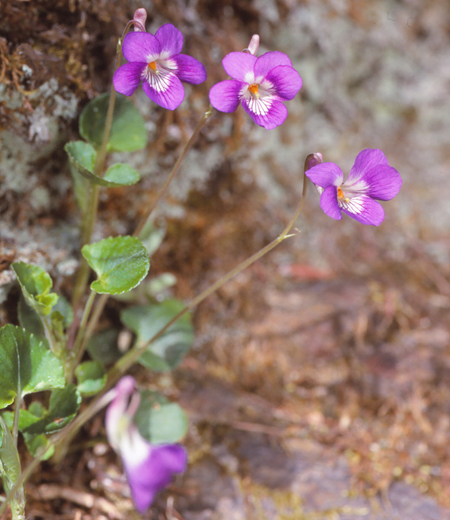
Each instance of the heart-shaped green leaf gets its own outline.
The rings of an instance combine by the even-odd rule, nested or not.
[[[75,416],[79,408],[81,401],[81,397],[75,385],[72,384],[60,389],[56,389],[51,392],[48,411],[37,403],[31,403],[38,406],[30,406],[28,410],[24,409],[20,410],[18,427],[21,432],[30,435],[37,435],[53,433],[61,429],[71,421]],[[5,421],[12,421],[12,412],[4,412]]]
[[[134,420],[142,436],[153,444],[172,443],[178,442],[185,436],[188,426],[188,422],[187,417],[183,409],[177,403],[171,403],[163,396],[156,392],[145,390],[141,392],[141,399],[139,407]]]
[[[140,175],[138,171],[127,164],[121,163],[115,164],[108,168],[104,177],[100,177],[93,173],[95,164],[96,152],[92,145],[83,141],[70,141],[65,146],[65,151],[67,152],[71,166],[75,168],[78,173],[93,184],[108,187],[116,187],[133,185],[140,180]]]
[[[53,353],[49,351],[45,343],[21,328],[9,324],[0,329],[0,364],[2,372],[0,379],[0,409],[12,403],[17,394],[22,396],[40,391],[63,387],[65,383],[62,364]]]
[[[107,376],[102,364],[96,361],[86,361],[78,366],[75,371],[75,373],[78,383],[77,387],[80,393],[85,396],[91,396],[96,394],[106,385]]]
[[[82,254],[92,269],[96,272],[98,279],[91,284],[91,289],[98,293],[119,294],[130,290],[137,286],[147,274],[150,266],[149,257],[145,248],[137,237],[123,236],[125,237],[110,237],[93,244],[85,245],[82,249]]]
[[[12,266],[22,290],[22,292],[27,304],[41,316],[46,316],[50,314],[52,307],[58,302],[58,294],[50,292],[52,285],[52,281],[49,275],[41,267],[23,262],[15,262]]]
[[[120,94],[116,94],[115,104],[112,124],[107,147],[107,152],[116,151],[133,151],[142,149],[146,146],[147,138],[147,133],[144,120],[130,99]],[[79,128],[81,136],[93,145],[97,149],[101,146],[103,138],[110,95],[108,92],[95,98],[89,102],[83,110],[80,116],[80,123]]]
[[[81,173],[89,178],[89,174],[92,174],[95,165],[96,155],[96,151],[92,145],[83,141],[69,141],[64,148],[72,165]]]
[[[190,314],[186,314],[176,322],[160,337],[152,343],[138,361],[144,366],[154,371],[167,371],[177,367],[190,348],[194,337]],[[148,341],[185,307],[181,301],[174,299],[167,299],[161,303],[142,306],[137,306],[126,309],[120,314],[123,324],[135,332],[140,342],[144,343]]]

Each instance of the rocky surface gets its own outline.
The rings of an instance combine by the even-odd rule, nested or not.
[[[40,1],[0,1],[0,173],[0,299],[5,299],[0,320],[14,319],[15,298],[10,262],[21,259],[39,263],[50,270],[58,290],[70,295],[72,275],[77,263],[77,217],[63,145],[67,139],[78,139],[76,118],[89,99],[109,88],[117,38],[136,7],[148,9],[148,31],[172,21],[185,35],[185,49],[207,65],[208,79],[204,86],[187,89],[188,97],[176,112],[165,112],[138,92],[133,99],[145,117],[150,137],[147,149],[128,158],[144,178],[137,188],[103,191],[95,237],[132,232],[137,216],[164,179],[207,106],[208,88],[226,77],[219,60],[228,52],[245,48],[254,32],[261,34],[261,52],[277,49],[288,53],[305,82],[299,96],[288,104],[289,116],[284,125],[270,132],[257,128],[241,109],[234,115],[215,114],[202,133],[160,209],[158,219],[167,229],[167,238],[153,260],[153,272],[170,271],[179,276],[178,295],[187,299],[277,235],[297,204],[301,191],[301,168],[306,154],[318,151],[348,171],[361,148],[381,148],[405,180],[400,196],[385,205],[387,219],[379,229],[367,228],[349,219],[336,222],[323,215],[312,189],[297,226],[301,232],[201,306],[195,317],[198,334],[195,351],[175,376],[175,392],[191,415],[193,425],[188,438],[192,462],[186,477],[159,500],[147,518],[183,518],[187,520],[278,519],[446,520],[450,518],[449,387],[449,210],[450,122],[447,105],[450,80],[450,14],[446,0],[353,0],[169,1]],[[133,515],[125,483],[111,482],[111,466],[119,476],[115,457],[87,451],[77,462],[77,486],[107,497],[116,517]],[[56,492],[50,500],[36,498],[29,518],[53,518],[51,514],[100,518],[84,502]],[[49,467],[44,474],[48,482],[60,482]],[[166,498],[174,496],[176,510],[172,515]],[[97,422],[91,435],[99,435]]]

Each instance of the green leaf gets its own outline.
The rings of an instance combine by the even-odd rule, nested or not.
[[[165,229],[155,227],[153,222],[150,220],[148,220],[139,234],[139,238],[148,252],[150,257],[155,253],[160,246],[163,240],[166,233]]]
[[[21,470],[19,455],[12,436],[3,418],[0,415],[0,428],[2,432],[2,442],[0,448],[0,471],[2,474],[5,491],[8,492],[20,476]]]
[[[139,112],[128,97],[116,93],[115,105],[112,124],[107,147],[107,152],[116,151],[133,151],[142,149],[146,146],[147,140],[147,132],[145,128],[145,123]],[[103,138],[110,95],[109,93],[105,93],[90,101],[81,113],[79,129],[81,136],[96,148],[100,148]]]
[[[97,394],[105,385],[107,380],[107,376],[102,364],[96,361],[88,361],[81,364],[76,368],[75,373],[78,383],[77,388],[82,395],[89,396]]]
[[[91,289],[98,293],[119,294],[130,290],[137,286],[147,274],[150,266],[148,254],[141,242],[135,237],[126,236],[124,237],[110,237],[96,243],[84,246],[81,251],[91,268],[96,272],[98,279],[91,284]]]
[[[26,303],[34,309],[40,316],[46,316],[50,313],[53,306],[57,303],[58,295],[50,292],[52,285],[52,281],[49,275],[41,267],[23,262],[15,262],[12,266],[22,290]]]
[[[2,372],[0,379],[0,408],[4,408],[13,402],[16,395],[24,395],[45,390],[63,387],[65,383],[62,364],[53,353],[49,351],[45,343],[21,328],[9,324],[0,329],[0,365]]]
[[[168,371],[179,365],[192,344],[194,337],[190,314],[186,314],[171,326],[164,334],[151,344],[143,355],[138,360],[143,366],[156,371]],[[139,341],[143,343],[147,342],[184,308],[184,304],[180,301],[175,299],[167,299],[161,303],[149,305],[132,307],[124,310],[121,314],[121,321],[137,335]]]
[[[55,450],[54,446],[49,446],[50,442],[46,434],[42,434],[36,435],[25,433],[23,435],[28,451],[34,457],[38,455],[43,448],[48,448],[46,452],[43,456],[41,454],[41,460],[47,460],[53,455]]]
[[[20,410],[19,419],[19,429],[22,433],[32,435],[37,435],[53,433],[61,429],[69,423],[75,416],[79,408],[81,401],[81,396],[75,385],[70,384],[61,389],[52,390],[50,397],[48,410],[36,408],[24,409]]]
[[[69,153],[69,162],[70,170],[72,177],[74,188],[74,192],[77,204],[83,215],[89,211],[89,202],[90,198],[89,195],[92,189],[93,185],[89,182],[87,178],[80,174],[79,169],[78,161],[70,160],[71,155]],[[93,165],[89,167],[93,169]],[[95,163],[95,157],[94,160]]]
[[[18,318],[20,326],[39,339],[44,340],[45,338],[45,332],[42,323],[41,319],[35,310],[27,304],[23,295],[21,295],[18,305]]]
[[[176,277],[171,273],[161,273],[161,274],[150,280],[147,286],[148,295],[154,297],[169,288],[175,285],[177,281]]]
[[[116,329],[108,329],[91,337],[87,346],[87,350],[92,358],[100,363],[104,366],[111,364],[118,360],[123,355],[118,348],[118,339],[119,331]]]
[[[164,397],[158,393],[147,390],[141,391],[141,399],[139,407],[134,420],[142,436],[153,444],[172,443],[178,442],[185,436],[188,426],[188,422],[187,417],[183,409],[177,403],[171,403]]]
[[[73,320],[73,310],[71,305],[69,301],[63,296],[59,295],[58,301],[53,309],[54,313],[56,311],[63,317],[62,324],[64,329],[67,329],[72,324]]]
[[[96,157],[96,151],[92,145],[83,141],[68,141],[64,147],[65,150],[69,157],[69,161],[76,169],[80,173],[88,178],[92,173],[94,169]]]
[[[108,187],[116,187],[133,185],[140,180],[140,175],[138,171],[127,164],[121,163],[115,164],[108,168],[104,177],[97,176],[94,172],[96,153],[92,145],[83,141],[71,141],[66,144],[64,148],[68,155],[71,166],[75,168],[77,172],[91,183],[97,185]]]
[[[111,187],[118,186],[126,186],[136,184],[140,179],[140,175],[138,171],[129,165],[125,163],[118,163],[109,167],[106,172],[105,176],[102,180],[108,184],[103,184]]]

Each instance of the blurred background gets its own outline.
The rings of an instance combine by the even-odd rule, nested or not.
[[[1,324],[14,320],[18,293],[9,264],[20,259],[49,268],[57,289],[68,296],[77,262],[78,216],[63,146],[68,139],[79,139],[77,117],[90,98],[109,89],[118,37],[138,6],[148,11],[147,31],[153,32],[169,21],[184,33],[184,51],[203,62],[209,74],[205,85],[186,88],[186,99],[176,112],[164,111],[139,91],[132,98],[147,121],[149,147],[127,158],[144,176],[138,187],[104,190],[94,239],[132,232],[139,216],[156,193],[208,105],[208,90],[226,77],[220,61],[228,52],[243,50],[256,32],[261,36],[260,54],[274,49],[287,53],[304,81],[299,95],[287,104],[290,116],[282,126],[270,131],[256,126],[240,107],[235,114],[213,114],[160,207],[154,224],[166,230],[166,238],[153,259],[153,274],[170,271],[178,278],[175,295],[189,300],[231,268],[277,236],[296,208],[301,194],[304,158],[311,152],[319,152],[348,172],[361,149],[380,148],[403,177],[403,188],[397,198],[384,204],[386,219],[379,228],[364,226],[348,218],[336,222],[321,213],[318,195],[310,185],[304,210],[297,223],[298,233],[204,302],[194,314],[197,336],[193,352],[174,375],[151,379],[188,410],[192,424],[187,440],[191,464],[187,475],[161,497],[146,518],[220,519],[445,519],[450,518],[450,408],[449,279],[450,165],[450,8],[447,0],[162,0],[123,1],[56,0],[0,1],[0,276]],[[118,516],[128,509],[117,499],[128,491],[105,477],[114,471],[115,456],[87,449],[77,456],[77,484],[50,465],[43,467],[46,480],[110,498]],[[43,501],[35,491],[35,519],[80,512],[80,518],[89,518],[92,512],[68,497]],[[111,302],[103,327],[118,313]],[[86,439],[100,430],[98,423],[85,429]],[[175,496],[175,510],[167,509],[169,496]],[[39,478],[29,488],[38,490]]]

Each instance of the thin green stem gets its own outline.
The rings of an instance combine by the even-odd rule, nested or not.
[[[57,355],[58,358],[60,353],[60,351],[59,353],[55,343],[54,338],[47,316],[41,316],[41,320],[46,338],[48,341],[50,349],[51,350],[53,354]]]
[[[66,378],[68,383],[72,382],[74,370],[80,361],[83,355],[84,351],[83,347],[85,334],[86,330],[86,325],[97,294],[96,292],[92,291],[91,292],[85,306],[81,320],[79,326],[77,335],[75,340],[74,345],[70,359],[70,364],[66,374]]]
[[[99,320],[101,314],[109,297],[109,294],[102,294],[99,299],[91,317],[86,328],[86,331],[83,337],[83,340],[81,344],[81,349],[84,353],[85,348],[95,329]]]
[[[188,142],[186,144],[180,156],[176,162],[170,174],[167,178],[162,188],[141,219],[133,235],[134,236],[138,237],[157,205],[165,194],[171,182],[175,176],[192,145],[197,138],[202,128],[212,114],[211,104],[208,109],[204,114],[197,126]]]

